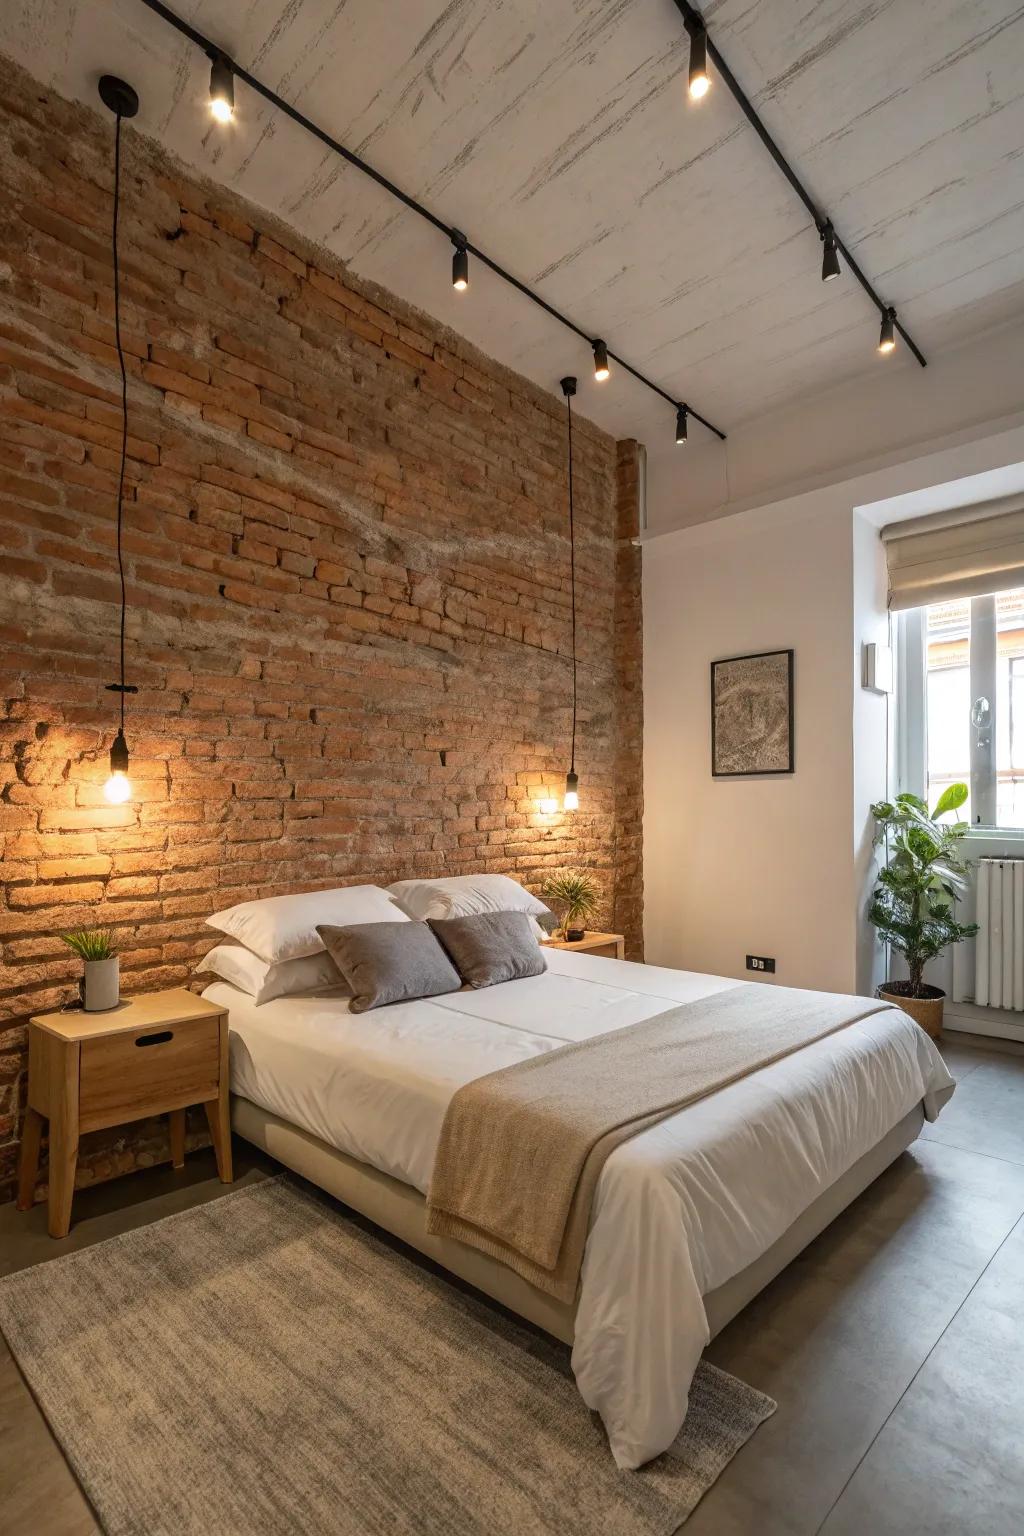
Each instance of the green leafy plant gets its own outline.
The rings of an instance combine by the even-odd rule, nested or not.
[[[600,906],[601,897],[597,885],[591,876],[582,872],[566,872],[548,879],[542,890],[542,897],[560,912],[563,931],[585,928]]]
[[[61,935],[61,939],[84,961],[99,961],[112,958],[118,953],[111,929],[101,930],[80,930]]]
[[[968,822],[940,820],[965,804],[969,793],[965,783],[955,783],[944,791],[930,814],[925,801],[906,793],[872,806],[880,840],[888,835],[892,851],[887,864],[880,872],[869,904],[868,919],[886,942],[906,958],[909,982],[888,984],[887,988],[914,999],[936,994],[923,983],[924,966],[950,945],[976,936],[979,925],[958,923],[953,904],[967,889],[967,865],[958,848],[968,829]]]

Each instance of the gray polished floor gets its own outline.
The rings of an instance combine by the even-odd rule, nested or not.
[[[712,1344],[709,1358],[777,1398],[779,1410],[742,1450],[687,1523],[686,1536],[1015,1536],[1024,1531],[1024,1053],[947,1040],[944,1049],[959,1086],[941,1119]],[[0,1530],[7,1536],[86,1536],[99,1528],[6,1350],[0,1342]],[[221,1192],[208,1154],[194,1154],[183,1173],[153,1169],[77,1195],[72,1235],[60,1245],[46,1237],[43,1209],[19,1216],[10,1205],[0,1209],[0,1273],[21,1268],[215,1197]],[[238,1144],[240,1181],[264,1178],[273,1166]]]

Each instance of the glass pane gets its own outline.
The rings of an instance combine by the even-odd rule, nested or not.
[[[962,781],[970,785],[970,599],[935,605],[927,608],[926,645],[927,728],[927,799],[931,806],[949,784]],[[963,819],[971,819],[970,800],[959,813]]]
[[[996,720],[997,824],[1003,827],[1024,827],[1024,590],[1016,589],[996,595],[997,655],[997,716]]]

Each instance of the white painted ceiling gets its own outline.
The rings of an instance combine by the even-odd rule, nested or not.
[[[176,0],[178,10],[274,89],[650,375],[725,428],[877,367],[902,369],[912,390],[917,367],[904,348],[885,362],[875,358],[878,318],[852,278],[820,283],[820,245],[808,218],[719,81],[699,107],[685,95],[687,43],[673,0]],[[1000,0],[721,0],[705,10],[715,40],[808,186],[928,355],[1024,311],[1024,4]],[[450,248],[443,238],[239,84],[235,124],[214,127],[206,110],[209,62],[137,0],[3,0],[0,48],[59,91],[92,103],[100,72],[122,73],[141,93],[140,127],[181,156],[328,245],[353,267],[451,324],[487,352],[553,389],[565,371],[581,375],[581,409],[612,431],[657,444],[673,432],[672,411],[618,371],[604,386],[593,383],[588,350],[475,263],[468,293],[450,289]]]

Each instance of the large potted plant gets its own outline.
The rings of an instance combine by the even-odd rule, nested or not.
[[[944,791],[931,813],[922,799],[908,792],[872,806],[880,838],[889,837],[890,859],[880,872],[869,905],[868,918],[888,945],[906,958],[908,980],[886,980],[877,993],[904,1009],[934,1039],[941,1034],[945,991],[923,981],[924,966],[951,945],[976,936],[979,925],[958,923],[953,903],[967,890],[967,867],[958,846],[968,830],[967,822],[943,820],[966,802],[969,793],[965,783],[955,783]]]
[[[600,904],[600,893],[592,877],[582,872],[567,872],[548,879],[542,891],[542,897],[560,912],[561,924],[559,931],[566,941],[576,942],[584,940],[587,922],[594,916]]]

